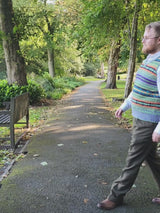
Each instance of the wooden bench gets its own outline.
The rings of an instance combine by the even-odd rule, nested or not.
[[[16,148],[18,144],[16,143],[15,142],[15,138],[14,125],[18,123],[19,124],[26,124],[27,129],[29,126],[29,97],[28,93],[24,93],[21,95],[17,96],[13,98],[12,97],[10,102],[4,102],[4,104],[6,107],[6,109],[0,111],[0,127],[9,127],[10,129],[10,137],[0,138],[2,140],[10,140],[11,144],[11,148],[14,149]],[[26,117],[26,122],[19,122],[17,121],[21,120],[25,115]]]

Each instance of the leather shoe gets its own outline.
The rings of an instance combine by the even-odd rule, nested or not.
[[[157,198],[153,198],[152,201],[153,203],[160,204],[160,197],[155,197]]]
[[[122,204],[121,202],[119,203],[114,202],[107,199],[101,202],[102,203],[97,204],[97,207],[102,209],[109,210],[113,209]]]

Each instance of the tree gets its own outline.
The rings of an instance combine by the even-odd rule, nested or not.
[[[134,4],[134,12],[132,24],[132,29],[130,33],[129,32],[130,44],[130,50],[129,63],[127,77],[124,96],[126,99],[130,93],[132,89],[133,78],[135,69],[136,59],[137,53],[136,55],[137,49],[138,49],[142,47],[142,45],[140,41],[139,44],[138,42],[139,46],[137,46],[137,41],[141,40],[138,37],[142,36],[142,34],[144,32],[144,28],[148,23],[153,22],[159,20],[160,16],[158,11],[157,9],[159,2],[156,0],[136,0]],[[139,32],[142,32],[138,35],[137,27],[139,30]],[[142,61],[142,59],[144,56],[140,55],[143,57],[140,57]],[[139,52],[141,52],[140,49]]]
[[[79,23],[79,28],[78,28],[80,36],[82,40],[81,45],[86,54],[88,51],[88,55],[92,52],[101,52],[105,56],[104,60],[108,60],[108,70],[106,88],[116,88],[116,76],[121,42],[120,33],[122,28],[123,28],[126,21],[126,13],[124,5],[124,0],[114,1],[105,0],[107,1],[100,0],[98,1],[87,1],[81,0],[83,5],[83,10],[81,16],[81,20]],[[106,50],[105,46],[107,46],[107,52],[109,52],[109,56],[104,52],[98,50],[102,49]]]
[[[20,49],[18,40],[16,36],[14,20],[14,15],[12,5],[12,1],[10,0],[0,0],[0,28],[2,36],[3,42],[3,46],[5,57],[7,72],[8,83],[11,84],[16,82],[19,85],[26,85],[27,83],[25,68],[25,62],[23,57],[22,57]]]
[[[132,24],[132,28],[130,36],[130,51],[129,62],[127,78],[126,82],[125,91],[124,97],[127,98],[130,93],[132,89],[132,85],[135,68],[136,58],[137,39],[137,35],[138,21],[138,15],[140,8],[140,3],[139,1],[139,5],[137,1],[135,3],[135,10],[133,19]]]
[[[119,54],[120,50],[120,44],[121,40],[120,40],[117,42],[113,40],[111,46],[109,58],[108,63],[108,72],[107,79],[106,88],[109,89],[113,89],[117,88],[116,85],[116,77],[118,65]]]

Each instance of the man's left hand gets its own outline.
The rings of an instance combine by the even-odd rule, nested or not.
[[[159,134],[154,131],[152,135],[152,138],[153,142],[158,142],[156,143],[160,142],[160,134]]]

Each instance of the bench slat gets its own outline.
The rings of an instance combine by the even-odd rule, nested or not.
[[[5,114],[3,115],[4,114],[0,115],[0,122],[1,124],[5,124],[8,123],[6,124],[10,123],[10,115]]]

